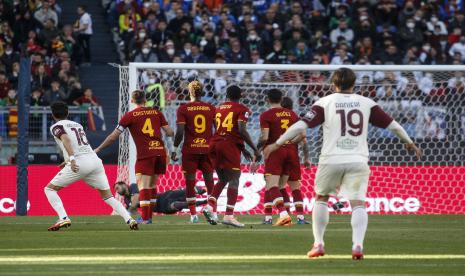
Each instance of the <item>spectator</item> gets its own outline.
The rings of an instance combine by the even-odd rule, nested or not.
[[[238,39],[234,39],[231,43],[231,48],[226,54],[226,61],[229,63],[249,63],[250,61],[248,54],[241,46],[240,42]]]
[[[78,40],[80,45],[83,50],[83,60],[85,64],[90,63],[91,61],[91,57],[90,40],[93,33],[92,25],[92,21],[91,17],[89,13],[87,13],[86,6],[81,5],[77,7],[77,12],[80,18],[76,22],[75,26],[75,30],[78,34]]]
[[[411,46],[421,46],[421,45],[423,41],[423,34],[420,29],[416,26],[415,22],[413,19],[409,19],[406,21],[406,25],[401,27],[400,30],[399,34],[400,36],[400,40],[405,48],[403,49],[405,49]]]
[[[43,95],[43,90],[39,88],[35,89],[33,89],[31,94],[30,105],[31,107],[36,106],[47,106],[48,104],[45,100],[44,96]]]
[[[11,72],[9,76],[9,81],[14,89],[16,89],[18,88],[19,74],[20,70],[20,66],[19,62],[18,62],[13,63],[13,64]]]
[[[5,105],[8,106],[16,106],[17,104],[17,93],[15,89],[10,89],[7,94],[7,98],[6,96],[3,100]]]
[[[452,58],[457,52],[458,54],[459,52],[461,61],[465,61],[465,35],[461,35],[460,38],[460,40],[452,45],[449,50],[449,54]]]
[[[58,101],[62,101],[67,102],[69,96],[63,88],[58,80],[53,80],[51,83],[51,88],[45,92],[45,99],[48,103],[52,103]]]
[[[331,43],[332,41],[333,46],[337,45],[338,43],[341,39],[341,37],[350,44],[354,38],[354,32],[348,27],[348,23],[344,20],[340,20],[339,23],[338,28],[335,29],[331,31],[330,37]]]
[[[19,60],[20,58],[18,53],[14,51],[12,44],[9,43],[5,45],[4,51],[0,58],[0,62],[5,66],[6,73],[7,72],[11,71],[12,67],[15,62],[19,62]]]
[[[88,106],[99,106],[97,98],[94,96],[92,91],[90,88],[86,88],[84,91],[84,95],[74,101],[73,104],[79,106],[83,107]]]
[[[429,32],[438,34],[439,35],[447,35],[448,33],[445,23],[439,20],[437,16],[438,15],[432,15],[429,21],[426,23],[427,29]],[[436,28],[439,28],[439,31],[436,31]]]
[[[275,40],[273,44],[273,50],[266,56],[265,61],[266,63],[275,64],[285,64],[287,59],[287,57],[286,53],[283,49],[282,42],[279,40]]]
[[[166,21],[162,20],[158,22],[156,31],[152,34],[151,38],[153,43],[159,47],[160,47],[165,44],[168,40],[172,39],[172,32],[168,30],[167,29],[167,25]]]
[[[158,58],[155,52],[153,52],[151,47],[149,45],[145,44],[142,48],[142,49],[136,56],[134,60],[134,62],[158,62]]]
[[[189,57],[184,59],[183,62],[186,63],[207,63],[209,62],[208,58],[203,55],[200,50],[199,46],[198,46],[194,44],[194,45],[191,46],[191,53]]]
[[[58,16],[56,12],[50,7],[50,3],[49,0],[46,0],[42,1],[42,7],[35,12],[34,14],[34,18],[45,27],[46,23],[48,20],[52,20],[53,23],[55,27],[58,25]]]
[[[0,99],[7,97],[8,93],[8,92],[12,87],[9,81],[5,72],[6,71],[0,71]]]
[[[295,50],[294,50],[296,58],[297,63],[302,64],[308,64],[310,61],[311,56],[311,52],[309,48],[307,46],[304,41],[299,41],[296,46]]]
[[[168,40],[165,45],[163,49],[161,50],[159,54],[159,58],[160,62],[172,62],[175,54],[175,50],[173,41],[169,40]]]
[[[448,80],[448,82],[447,87],[452,88],[454,88],[465,84],[465,77],[463,76],[463,72],[458,71],[454,73],[454,77]]]
[[[50,48],[52,43],[52,40],[58,36],[59,32],[53,20],[54,19],[49,19],[45,22],[44,26],[39,35],[41,41],[43,41],[43,44],[45,48]]]

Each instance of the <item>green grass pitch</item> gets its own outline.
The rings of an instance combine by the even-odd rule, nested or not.
[[[350,215],[332,215],[326,234],[326,244],[327,256],[312,260],[305,258],[312,241],[311,225],[286,227],[275,227],[260,225],[261,216],[242,216],[238,218],[247,224],[245,229],[228,228],[222,225],[212,226],[205,224],[189,225],[187,216],[173,216],[155,217],[154,225],[142,225],[140,231],[130,232],[118,217],[73,217],[73,227],[55,232],[46,232],[47,227],[56,219],[51,217],[0,217],[0,275],[133,275],[137,273],[147,275],[253,275],[375,275],[465,275],[465,216],[442,216],[438,215],[424,216],[370,216],[365,248],[366,259],[362,261],[351,261],[351,243]]]

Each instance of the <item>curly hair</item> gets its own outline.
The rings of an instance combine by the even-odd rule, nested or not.
[[[189,93],[195,97],[196,98],[201,97],[203,90],[202,84],[197,80],[194,80],[188,84]]]

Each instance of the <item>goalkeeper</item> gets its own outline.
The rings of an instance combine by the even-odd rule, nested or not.
[[[169,190],[163,193],[157,193],[157,203],[152,211],[156,213],[169,214],[174,214],[184,209],[188,208],[185,196],[185,189],[179,189],[175,190]],[[139,204],[139,191],[137,186],[138,185],[134,183],[128,186],[125,182],[120,181],[115,183],[114,186],[115,191],[124,198],[124,201],[129,212],[135,217],[139,216],[138,212]],[[204,194],[206,191],[198,187],[195,187],[196,193],[200,195]],[[196,202],[196,206],[200,206],[206,204],[208,200],[199,200]]]

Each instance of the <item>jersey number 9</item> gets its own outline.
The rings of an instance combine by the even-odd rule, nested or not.
[[[194,119],[195,132],[200,134],[205,132],[206,130],[206,119],[204,115],[200,114],[199,114],[195,116]]]

